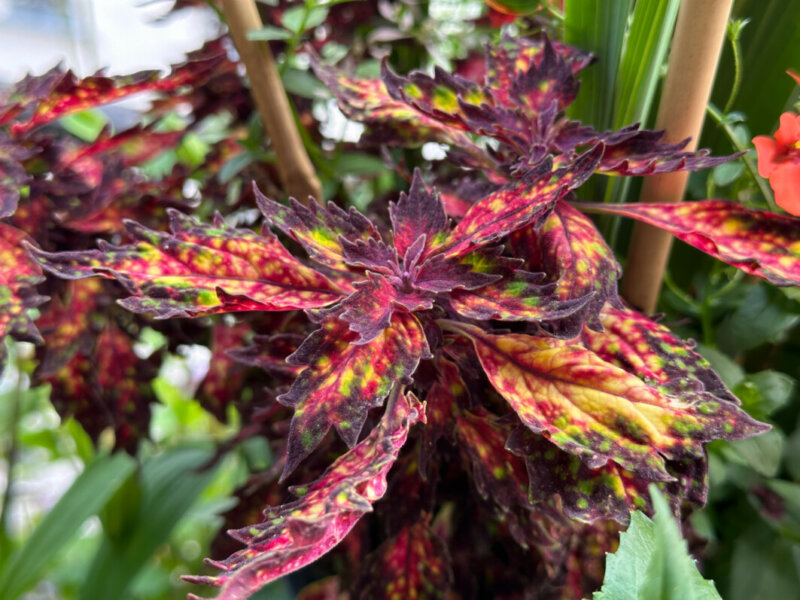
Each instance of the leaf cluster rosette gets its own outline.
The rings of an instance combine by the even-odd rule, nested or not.
[[[481,84],[441,71],[398,76],[384,63],[381,80],[354,80],[316,61],[316,72],[338,97],[346,114],[367,124],[366,142],[413,146],[431,140],[450,145],[450,156],[473,179],[465,189],[437,192],[415,171],[409,191],[389,206],[389,226],[331,203],[276,202],[255,189],[256,202],[266,221],[260,233],[230,225],[218,214],[210,225],[169,208],[169,233],[125,220],[126,244],[101,243],[97,249],[54,253],[25,243],[36,264],[62,278],[78,280],[98,276],[118,281],[128,295],[118,302],[131,312],[165,319],[235,313],[303,311],[316,327],[283,361],[260,349],[238,352],[239,357],[292,377],[275,404],[292,410],[281,477],[315,477],[312,482],[292,488],[298,499],[265,509],[263,522],[230,532],[247,547],[214,564],[223,573],[188,579],[221,588],[219,599],[240,598],[346,544],[384,495],[393,497],[388,539],[366,563],[386,579],[354,578],[361,597],[390,597],[399,588],[409,598],[481,593],[478,581],[511,578],[521,595],[548,581],[571,598],[577,560],[594,560],[577,540],[595,539],[598,557],[610,545],[616,523],[627,524],[632,509],[651,511],[648,485],[657,485],[677,512],[682,503],[703,504],[706,496],[706,441],[750,437],[768,428],[749,417],[689,341],[627,306],[616,296],[620,266],[584,210],[619,214],[660,226],[709,254],[781,286],[800,282],[798,221],[714,200],[670,206],[650,204],[611,206],[576,203],[573,192],[594,174],[637,175],[711,167],[726,160],[662,141],[663,134],[632,126],[606,133],[565,118],[564,111],[578,93],[577,75],[592,57],[556,41],[506,39],[487,51],[487,80]],[[504,544],[510,562],[536,557],[541,570],[505,572],[503,562],[492,558],[491,544]],[[306,469],[337,437],[347,448],[326,468]],[[461,533],[454,523],[489,522],[488,531]],[[413,562],[425,558],[428,567],[411,572]]]

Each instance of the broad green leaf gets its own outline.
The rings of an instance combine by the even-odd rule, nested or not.
[[[69,115],[60,120],[60,124],[63,128],[73,135],[86,142],[92,142],[96,140],[108,122],[108,120],[102,112],[92,109]]]
[[[37,582],[50,561],[54,559],[89,517],[98,513],[127,478],[134,472],[136,462],[126,454],[120,453],[112,456],[99,457],[90,463],[86,467],[21,547],[15,550],[5,563],[0,576],[0,596],[5,600],[14,600]]]
[[[402,395],[397,386],[381,421],[366,438],[340,457],[313,483],[292,488],[297,500],[278,506],[265,508],[263,522],[228,532],[233,537],[248,546],[222,561],[208,561],[225,572],[213,577],[190,576],[183,579],[194,583],[222,588],[216,600],[242,600],[268,583],[314,561],[337,545],[384,494],[387,488],[386,478],[407,438],[409,428],[424,417],[424,408],[412,394]],[[189,599],[200,600],[191,594]]]
[[[672,204],[654,204],[640,203],[612,206],[581,203],[579,207],[590,212],[622,216],[638,220],[667,231],[683,241],[716,258],[734,266],[749,274],[763,277],[775,285],[787,286],[800,284],[800,219],[761,211],[750,210],[734,203],[715,200],[705,200]]]
[[[632,514],[630,528],[620,536],[620,545],[616,553],[608,555],[605,578],[601,591],[594,593],[593,600],[721,600],[713,582],[702,578],[693,559],[688,553],[677,524],[665,499],[655,487],[651,487],[652,501],[656,511],[652,521],[639,511]]]
[[[199,470],[213,455],[213,451],[194,448],[176,448],[147,460],[141,468],[141,500],[134,515],[129,516],[125,524],[130,534],[122,540],[105,535],[80,592],[80,600],[96,600],[100,598],[124,599],[132,581],[159,547],[164,543],[179,520],[185,515],[202,491],[207,487],[215,473],[215,468]]]
[[[283,11],[281,15],[281,22],[282,26],[297,35],[316,27],[326,20],[328,13],[328,8],[323,6],[314,7],[310,9],[306,6],[301,5],[288,8]]]

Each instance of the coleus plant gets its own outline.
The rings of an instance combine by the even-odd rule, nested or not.
[[[647,486],[655,482],[678,512],[682,504],[703,504],[706,493],[705,441],[749,437],[768,428],[749,417],[689,341],[629,307],[616,295],[620,266],[585,211],[623,215],[659,226],[713,256],[782,286],[800,283],[799,221],[714,200],[677,205],[598,205],[576,202],[573,192],[593,174],[640,175],[713,166],[726,160],[661,141],[663,134],[632,127],[604,133],[566,118],[563,112],[578,92],[577,74],[592,57],[556,41],[505,39],[487,52],[486,82],[480,84],[442,71],[399,77],[384,63],[381,80],[354,80],[315,60],[316,72],[338,97],[345,113],[367,125],[366,141],[399,146],[435,141],[449,145],[451,158],[472,179],[465,185],[436,192],[415,171],[409,191],[388,207],[388,222],[313,200],[281,204],[254,190],[265,224],[261,233],[228,225],[219,214],[209,225],[169,208],[169,233],[126,220],[127,244],[101,243],[97,250],[50,252],[15,238],[7,243],[14,253],[24,246],[34,260],[17,278],[4,283],[22,307],[41,301],[20,291],[40,278],[39,266],[67,280],[100,276],[118,281],[129,295],[118,302],[129,311],[164,319],[234,313],[304,310],[315,329],[284,359],[266,361],[295,379],[277,401],[292,410],[281,481],[303,471],[335,433],[348,446],[315,480],[292,487],[297,500],[264,509],[264,521],[230,532],[247,547],[220,561],[211,561],[223,573],[187,579],[221,588],[219,599],[245,598],[265,584],[314,561],[342,543],[386,493],[395,501],[383,507],[388,535],[353,582],[353,597],[486,597],[486,581],[514,580],[510,598],[535,590],[544,597],[579,598],[597,583],[584,581],[588,564],[613,545],[615,523],[627,524],[631,509],[651,510]],[[509,576],[506,563],[520,566]],[[289,252],[302,247],[306,258]]]

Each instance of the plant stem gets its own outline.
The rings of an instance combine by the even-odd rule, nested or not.
[[[17,379],[11,401],[11,416],[9,424],[10,427],[6,485],[3,493],[2,504],[0,508],[0,549],[6,557],[10,539],[9,533],[10,505],[12,494],[13,473],[18,447],[18,425],[21,409],[21,374],[19,370],[19,361],[9,359],[8,364],[15,364],[17,368]]]
[[[656,129],[666,129],[665,141],[675,142],[691,136],[687,150],[694,150],[700,133],[716,69],[723,43],[732,0],[685,0],[680,7],[664,88],[656,121]],[[667,232],[638,222],[634,227],[625,274],[621,286],[622,295],[635,307],[651,315],[655,308],[670,250],[672,237]],[[687,171],[654,175],[645,180],[640,197],[640,201],[668,203],[680,202],[684,194],[688,177]]]
[[[232,38],[250,79],[251,93],[276,155],[280,179],[286,193],[304,203],[310,195],[321,201],[321,186],[301,139],[271,51],[267,42],[247,40],[247,31],[260,29],[263,25],[253,0],[223,0],[222,7]]]
[[[759,176],[756,165],[751,156],[744,154],[742,159],[746,167],[765,199],[771,211],[778,212],[771,189],[764,179]],[[707,112],[723,130],[729,139],[735,150],[740,151],[747,151],[749,148],[740,142],[729,122],[725,122],[724,115],[713,103],[709,103],[707,107]]]

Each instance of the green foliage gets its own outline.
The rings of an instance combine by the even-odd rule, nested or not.
[[[621,534],[619,549],[612,555],[608,555],[605,579],[601,590],[593,595],[594,600],[721,600],[713,582],[702,577],[693,558],[688,553],[685,541],[665,499],[655,487],[651,487],[652,500],[655,510],[652,520],[642,513],[636,512],[631,515],[631,523],[627,531]]]

